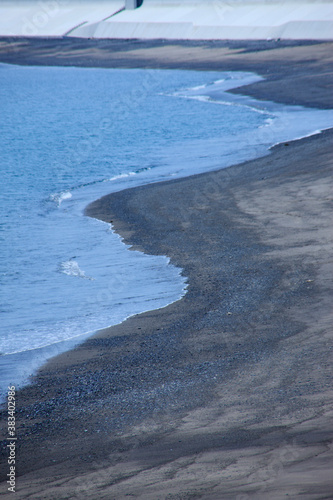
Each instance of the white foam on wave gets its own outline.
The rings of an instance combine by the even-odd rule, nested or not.
[[[208,102],[212,99],[209,98],[209,96],[203,95],[184,95],[174,94],[175,97],[180,97],[184,99],[196,100],[199,101],[204,102]]]
[[[233,77],[228,74],[226,77],[221,79],[215,80],[213,82],[209,83],[207,83],[191,87],[184,89],[181,91],[179,92],[181,93],[185,91],[190,91],[188,92],[195,91],[196,91],[209,88],[210,87],[216,86],[220,85],[225,84],[226,81],[234,79]],[[180,91],[178,91],[174,93],[176,94]],[[236,79],[239,80],[239,77]]]
[[[62,191],[64,192],[56,193],[50,195],[50,200],[56,203],[57,206],[59,207],[63,201],[68,199],[72,198],[72,195],[70,191]]]
[[[192,87],[190,90],[200,90],[206,88],[207,85],[205,83],[204,85],[200,85]]]
[[[247,108],[257,113],[265,115],[270,114],[266,109],[262,109],[259,107],[253,105],[247,104],[241,102],[229,101],[219,99],[215,99],[207,95],[183,95],[178,93],[176,94],[172,94],[173,96],[182,98],[183,99],[187,99],[196,100],[202,102],[206,102],[224,106],[239,107]]]
[[[275,119],[274,117],[270,117],[266,119],[264,124],[259,126],[258,128],[261,129],[269,127],[273,125],[274,123],[274,119]]]
[[[61,272],[66,275],[76,277],[90,280],[94,280],[94,278],[87,276],[86,275],[84,271],[80,269],[78,262],[74,260],[67,260],[69,261],[62,262],[59,267]]]
[[[136,172],[128,172],[130,173],[125,173],[113,176],[113,177],[106,179],[102,182],[107,182],[114,181],[120,179],[126,178],[130,176],[136,175]]]
[[[220,90],[224,91],[241,86],[248,85],[262,80],[264,78],[254,73],[242,72],[230,73],[232,72],[227,72],[224,77],[202,85],[192,87],[185,89],[180,90],[179,93],[188,92],[195,92],[204,89],[208,91],[211,90]]]

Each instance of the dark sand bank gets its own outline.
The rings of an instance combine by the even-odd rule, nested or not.
[[[115,229],[136,249],[170,256],[173,263],[183,268],[189,284],[187,296],[170,306],[133,317],[122,324],[103,331],[78,348],[51,360],[36,376],[34,384],[20,391],[17,400],[18,453],[17,458],[17,498],[50,499],[120,499],[125,498],[160,499],[273,499],[290,498],[317,499],[332,498],[332,385],[331,380],[332,318],[332,131],[274,148],[269,156],[224,170],[124,191],[100,199],[89,206],[86,214],[113,222]],[[332,107],[331,44],[325,44],[235,53],[237,63],[228,62],[227,48],[211,46],[209,50],[182,44],[178,50],[184,54],[191,48],[192,60],[208,69],[215,54],[221,69],[237,69],[268,72],[266,87],[258,84],[246,88],[246,93],[278,101],[284,97],[280,87],[285,81],[286,101]],[[152,45],[132,51],[133,65],[141,66],[142,50],[151,54],[150,65],[156,52],[155,67],[169,64],[178,49]],[[291,70],[304,74],[296,88],[288,83]],[[6,473],[6,449],[3,454],[2,479]],[[6,435],[4,418],[1,433]]]

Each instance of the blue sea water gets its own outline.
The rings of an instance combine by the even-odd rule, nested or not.
[[[163,70],[133,70],[0,66],[0,96],[1,248],[0,271],[1,288],[0,373],[3,387],[9,383],[19,386],[47,357],[67,349],[99,329],[121,322],[128,316],[148,310],[163,307],[186,294],[186,277],[163,256],[150,256],[128,250],[111,225],[83,216],[85,205],[102,195],[125,188],[224,167],[267,153],[271,144],[308,135],[333,125],[333,112],[283,106],[228,94],[225,90],[259,80],[258,76],[248,73],[230,73]]]

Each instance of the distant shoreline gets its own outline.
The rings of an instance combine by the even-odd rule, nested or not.
[[[116,68],[185,69],[210,71],[251,71],[264,77],[265,81],[232,91],[248,95],[260,100],[270,100],[286,104],[297,104],[322,109],[333,108],[333,99],[331,89],[331,75],[330,70],[332,59],[330,53],[333,43],[313,41],[306,42],[284,41],[180,41],[158,40],[154,41],[134,40],[93,40],[77,38],[34,38],[0,37],[0,62],[19,65],[70,66]],[[298,93],[298,87],[303,90]]]
[[[181,300],[161,309],[144,313],[100,333],[77,348],[50,360],[40,371],[33,384],[19,392],[18,434],[20,449],[17,498],[123,498],[128,495],[143,499],[173,498],[279,499],[283,496],[314,499],[330,495],[332,458],[329,385],[331,381],[332,310],[331,303],[332,239],[330,196],[332,192],[332,129],[315,136],[274,147],[271,155],[218,171],[122,191],[98,200],[90,207],[92,215],[110,220],[126,242],[147,253],[167,255],[189,278],[189,290]],[[35,64],[88,62],[116,67],[176,67],[188,69],[248,70],[265,76],[266,80],[234,91],[258,98],[333,109],[332,44],[303,45],[251,51],[225,47],[166,43],[122,43],[117,49],[111,41],[104,46],[77,41],[65,48],[55,40],[40,41],[25,44],[16,51],[16,63],[26,56]],[[14,63],[15,55],[0,51],[0,61]],[[1,449],[5,465],[6,448]]]

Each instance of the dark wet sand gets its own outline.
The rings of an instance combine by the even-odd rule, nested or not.
[[[168,255],[174,264],[183,268],[189,284],[187,296],[166,308],[133,317],[122,324],[103,331],[78,348],[51,360],[37,375],[33,384],[18,393],[18,473],[16,498],[47,499],[121,499],[125,498],[160,499],[326,499],[333,498],[332,463],[332,280],[332,130],[323,134],[275,147],[269,156],[224,170],[129,190],[108,196],[88,206],[87,214],[113,223],[115,228],[132,247],[150,253]],[[20,61],[23,51],[25,63],[66,63],[106,66],[129,66],[251,70],[266,76],[267,80],[237,91],[258,97],[332,108],[332,44],[284,47],[267,50],[248,44],[246,51],[217,44],[151,44],[133,43],[102,52],[96,41],[83,41],[79,53],[78,42],[39,40],[17,47],[11,61]],[[0,43],[0,62],[10,56]]]

